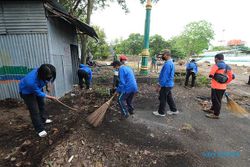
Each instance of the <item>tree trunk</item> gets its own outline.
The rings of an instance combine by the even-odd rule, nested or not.
[[[87,51],[88,37],[87,35],[81,35],[81,40],[82,46],[81,53],[82,51],[81,56],[81,63],[86,64],[87,55]],[[89,26],[90,24],[91,16],[92,14],[93,6],[95,2],[95,0],[88,0],[87,9],[87,15],[86,22]]]

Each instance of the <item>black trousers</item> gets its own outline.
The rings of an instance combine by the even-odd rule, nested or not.
[[[190,70],[189,69],[186,73],[186,75],[185,86],[189,86],[188,85],[190,74],[192,77],[191,87],[194,87],[196,78],[196,74]]]
[[[121,111],[122,115],[126,117],[130,114],[133,114],[134,108],[132,104],[133,99],[135,94],[134,92],[130,93],[121,93],[118,98],[118,102],[121,109]]]
[[[211,110],[215,111],[214,112],[214,115],[218,116],[220,115],[221,105],[222,98],[225,92],[225,90],[213,89],[211,91],[211,97],[212,103]]]
[[[158,114],[165,114],[166,102],[167,102],[171,111],[175,112],[177,111],[175,103],[173,99],[171,89],[173,88],[167,87],[162,87],[160,90],[159,97],[160,103],[158,112],[160,113]]]
[[[90,79],[89,81],[90,77],[89,74],[87,72],[80,70],[78,70],[78,73],[79,85],[82,90],[83,86],[83,83],[84,85],[83,78],[85,80],[86,88],[89,89],[90,87]]]
[[[45,110],[45,101],[43,97],[39,97],[34,94],[20,94],[24,101],[27,106],[28,110],[29,110],[31,119],[34,127],[37,133],[38,133],[44,130],[44,124],[46,120],[48,117],[47,112]]]
[[[248,83],[250,86],[250,75],[249,77]]]

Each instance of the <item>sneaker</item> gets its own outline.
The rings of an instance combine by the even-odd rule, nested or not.
[[[125,120],[130,116],[128,115],[121,115],[120,119],[121,121]]]
[[[39,137],[43,137],[42,138],[47,136],[47,132],[44,130],[38,133]]]
[[[157,116],[161,116],[162,117],[166,116],[166,114],[159,114],[159,112],[158,111],[154,111],[153,114],[153,115]]]
[[[167,111],[167,114],[170,115],[175,115],[179,114],[179,111],[178,110],[174,112],[172,111]]]
[[[48,124],[52,123],[52,120],[51,119],[47,119],[46,118],[45,123]]]
[[[203,111],[207,113],[212,113],[213,115],[214,111],[210,109],[204,109]]]
[[[219,119],[219,116],[217,116],[213,114],[206,114],[205,116],[208,118],[215,119]]]

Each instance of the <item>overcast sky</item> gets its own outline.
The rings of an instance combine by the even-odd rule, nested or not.
[[[250,5],[250,0],[160,0],[157,4],[153,4],[151,15],[151,20],[150,35],[158,34],[162,35],[166,39],[179,34],[183,31],[185,25],[193,21],[205,20],[213,24],[212,25],[216,35],[213,44],[217,44],[221,40],[240,39],[247,42],[247,45],[250,46],[250,13],[249,9]],[[111,41],[117,38],[127,38],[130,33],[137,33],[144,34],[145,14],[145,5],[140,4],[138,0],[127,0],[130,13],[126,14],[116,3],[114,3],[104,10],[95,11],[92,18],[92,25],[97,25],[103,28],[107,36],[108,41]]]

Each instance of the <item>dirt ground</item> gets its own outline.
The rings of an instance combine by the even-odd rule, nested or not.
[[[136,114],[126,120],[121,121],[118,107],[116,101],[113,102],[108,112],[102,125],[95,129],[86,122],[86,117],[103,103],[109,99],[108,90],[106,87],[110,87],[111,78],[106,77],[105,73],[109,73],[110,69],[97,69],[95,77],[96,81],[93,91],[80,91],[76,88],[65,96],[62,101],[69,105],[79,109],[78,111],[71,111],[53,102],[48,102],[47,109],[53,122],[45,127],[49,134],[48,137],[41,139],[35,135],[26,107],[22,103],[11,100],[0,101],[0,111],[1,115],[0,120],[0,166],[82,166],[86,167],[121,166],[155,166],[160,167],[171,166],[178,166],[182,167],[191,166],[197,167],[198,166],[238,166],[245,167],[249,166],[250,160],[250,127],[249,118],[243,118],[237,117],[227,110],[225,106],[225,98],[223,105],[221,119],[217,120],[212,120],[205,118],[202,108],[209,105],[210,93],[209,87],[198,87],[194,89],[185,89],[181,83],[177,83],[173,91],[176,102],[180,114],[176,116],[168,116],[164,118],[157,118],[152,115],[152,111],[157,110],[158,102],[158,95],[155,93],[154,86],[155,79],[149,78],[138,78],[140,92],[136,97],[134,102],[136,109]],[[250,87],[246,85],[239,86],[239,82],[230,86],[229,91],[234,99],[250,112],[250,96],[244,93],[250,92]],[[201,154],[208,151],[219,151],[240,152],[240,157],[222,158],[206,158]],[[235,91],[239,87],[245,91],[239,92]]]

